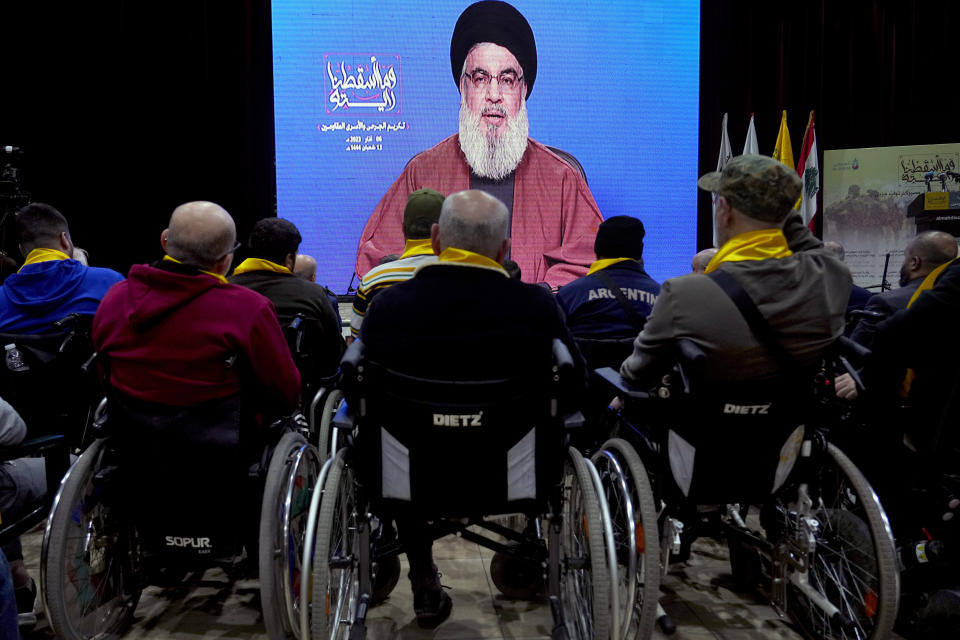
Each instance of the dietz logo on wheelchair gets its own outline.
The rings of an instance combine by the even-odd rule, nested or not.
[[[463,427],[470,426],[482,426],[482,418],[483,412],[476,414],[443,414],[433,413],[433,426]]]
[[[727,403],[724,407],[724,413],[727,414],[752,415],[767,415],[770,407],[771,403],[760,405],[737,405]]]
[[[210,538],[204,537],[193,538],[191,537],[169,536],[165,536],[165,545],[174,547],[198,549],[200,553],[210,553],[211,546],[210,542]]]

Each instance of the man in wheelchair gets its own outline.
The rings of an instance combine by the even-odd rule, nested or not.
[[[716,194],[715,224],[720,249],[707,266],[706,275],[690,274],[666,281],[650,317],[635,342],[633,353],[621,366],[621,375],[630,380],[652,380],[667,365],[674,340],[688,338],[707,354],[707,376],[714,379],[743,380],[771,377],[789,363],[809,368],[817,365],[826,348],[843,334],[845,309],[852,281],[848,269],[809,231],[793,208],[801,189],[801,179],[788,167],[768,157],[746,155],[733,158],[721,172],[708,173],[699,180],[699,187]],[[749,302],[754,309],[745,316],[738,301]]]
[[[793,616],[810,637],[886,637],[896,616],[897,586],[894,551],[885,517],[870,487],[845,455],[824,439],[813,418],[815,380],[827,351],[842,335],[851,279],[848,269],[813,236],[793,210],[802,182],[791,169],[770,158],[746,155],[732,159],[723,170],[702,176],[699,186],[717,195],[715,223],[721,246],[703,274],[692,274],[666,281],[652,313],[619,372],[641,388],[632,390],[619,383],[618,394],[624,401],[620,434],[634,444],[651,476],[654,497],[666,505],[661,517],[663,559],[689,548],[688,526],[699,527],[704,505],[721,505],[720,520],[729,525],[734,580],[754,587],[764,573],[774,607]],[[759,516],[763,534],[750,530],[743,520],[751,504],[763,505]],[[616,376],[609,369],[603,376],[616,383]]]
[[[410,280],[384,290],[376,296],[364,320],[360,337],[365,347],[365,357],[402,374],[438,380],[486,380],[521,376],[526,371],[536,371],[551,361],[551,338],[559,338],[568,346],[575,359],[574,387],[566,398],[574,408],[585,383],[584,365],[564,323],[559,307],[546,289],[509,278],[500,263],[509,252],[508,211],[502,202],[482,191],[463,191],[447,197],[443,204],[439,222],[432,227],[431,241],[438,261],[421,266]],[[397,517],[398,531],[408,556],[417,622],[421,627],[434,628],[449,616],[452,608],[450,597],[443,591],[432,555],[432,539],[426,522],[411,515]],[[472,455],[470,451],[450,451],[445,454],[456,458]]]

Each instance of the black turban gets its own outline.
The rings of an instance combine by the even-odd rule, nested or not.
[[[528,98],[532,90],[537,70],[537,56],[535,39],[531,28],[524,16],[510,4],[496,0],[482,0],[471,5],[461,14],[455,26],[451,40],[450,52],[452,73],[458,88],[463,70],[464,62],[471,48],[478,43],[489,42],[499,45],[509,50],[516,58],[522,68]]]

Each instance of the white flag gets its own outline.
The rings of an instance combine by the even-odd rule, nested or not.
[[[722,134],[717,167],[717,171],[722,171],[725,165],[732,157],[732,151],[728,133],[728,114],[724,113],[722,121]],[[714,192],[713,197],[712,207],[714,215],[713,220],[713,245],[717,247],[717,234],[715,224],[715,214],[717,198],[717,194]]]
[[[751,114],[749,122],[748,129],[743,150],[744,155],[748,154],[759,155],[759,149],[753,114]]]

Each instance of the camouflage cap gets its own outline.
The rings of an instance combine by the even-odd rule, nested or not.
[[[724,196],[732,206],[752,218],[763,221],[776,222],[782,221],[797,202],[802,190],[802,180],[791,168],[770,157],[755,155],[743,155],[732,158],[721,171],[706,174],[699,179],[698,186],[705,191],[716,192]]]

